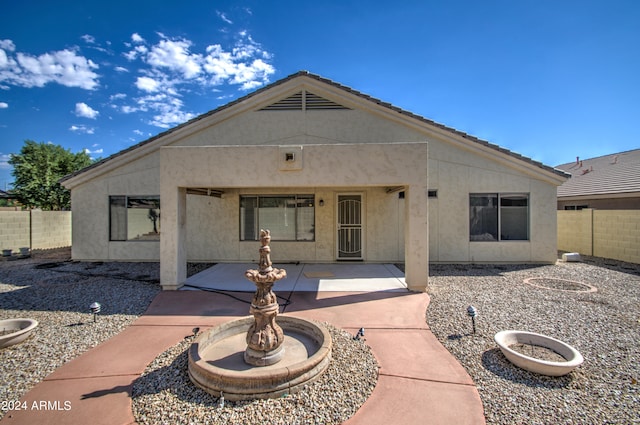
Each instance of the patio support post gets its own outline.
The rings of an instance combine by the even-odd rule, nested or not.
[[[419,292],[426,292],[428,281],[428,269],[429,249],[428,242],[429,238],[428,231],[428,221],[427,188],[426,181],[424,185],[420,184],[410,185],[405,191],[405,281],[409,290]]]
[[[160,272],[161,285],[163,290],[176,290],[180,288],[186,280],[186,188],[162,185],[161,188],[161,209]]]

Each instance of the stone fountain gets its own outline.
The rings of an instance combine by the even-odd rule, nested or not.
[[[188,354],[188,370],[191,381],[197,386],[217,397],[223,396],[228,400],[244,400],[260,398],[275,398],[298,391],[306,384],[318,378],[327,368],[331,358],[332,342],[330,334],[324,326],[307,320],[286,316],[277,317],[279,309],[276,296],[272,290],[274,283],[286,277],[286,270],[272,267],[269,244],[271,239],[270,230],[261,230],[260,238],[262,245],[259,249],[260,257],[258,270],[250,269],[245,272],[245,277],[257,285],[249,311],[252,316],[225,323],[201,333],[190,346]]]
[[[279,362],[284,355],[284,333],[281,327],[276,323],[279,307],[276,297],[272,290],[274,283],[286,277],[286,270],[273,268],[270,256],[270,242],[271,238],[269,230],[261,230],[260,237],[262,245],[260,250],[259,270],[248,269],[244,275],[256,285],[257,289],[252,301],[249,312],[253,315],[255,320],[248,330],[246,339],[247,347],[244,354],[244,361],[255,366],[266,366]]]

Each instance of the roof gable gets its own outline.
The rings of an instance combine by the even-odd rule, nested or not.
[[[178,134],[195,131],[216,117],[221,117],[234,111],[243,112],[258,102],[263,104],[257,110],[269,111],[286,110],[309,110],[352,109],[349,105],[349,98],[361,105],[377,109],[398,118],[413,122],[422,128],[428,128],[475,149],[487,151],[494,156],[501,156],[508,160],[516,160],[521,162],[535,173],[540,173],[550,177],[559,185],[568,174],[496,145],[415,114],[318,75],[303,70],[291,75],[208,112],[112,155],[81,170],[64,177],[60,181],[68,187],[72,187],[118,166],[118,162],[134,160],[141,156],[172,142],[172,138]],[[318,87],[318,91],[326,91],[335,95],[333,101],[314,92],[314,86]],[[339,98],[345,98],[346,102],[341,102]]]

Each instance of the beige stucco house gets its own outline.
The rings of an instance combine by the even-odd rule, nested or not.
[[[259,229],[270,228],[274,262],[334,262],[338,261],[405,262],[405,279],[410,290],[426,290],[429,262],[554,262],[556,258],[556,189],[567,177],[562,172],[408,112],[316,75],[301,71],[130,148],[63,179],[63,184],[72,191],[74,260],[157,261],[161,262],[161,283],[164,289],[177,289],[186,279],[186,261],[256,262]]]

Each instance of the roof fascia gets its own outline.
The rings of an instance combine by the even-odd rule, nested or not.
[[[640,192],[637,191],[635,192],[616,193],[602,194],[584,195],[576,196],[558,196],[558,201],[581,201],[585,200],[608,199],[613,199],[636,198],[640,198]]]

